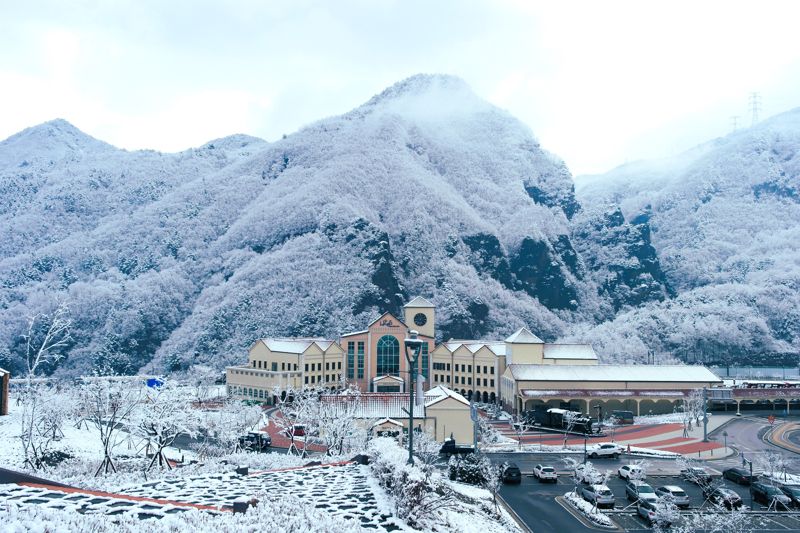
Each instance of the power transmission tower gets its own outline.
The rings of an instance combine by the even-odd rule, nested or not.
[[[749,100],[752,116],[752,122],[751,126],[755,125],[758,121],[758,115],[761,108],[761,98],[760,93],[756,92],[752,92],[750,95]]]
[[[738,128],[738,122],[740,117],[737,115],[735,116],[731,116],[732,132],[736,132]]]

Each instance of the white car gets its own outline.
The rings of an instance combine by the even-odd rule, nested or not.
[[[541,482],[548,481],[557,482],[557,473],[554,467],[538,464],[534,467],[533,472],[534,476]]]
[[[601,443],[594,445],[587,450],[588,455],[590,458],[607,457],[617,458],[623,451],[622,447],[613,443]]]
[[[637,479],[642,480],[646,479],[646,475],[644,470],[640,466],[636,465],[624,465],[618,469],[618,474],[620,478],[628,480],[633,479]]]

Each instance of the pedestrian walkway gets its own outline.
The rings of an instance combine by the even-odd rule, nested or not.
[[[717,441],[703,442],[703,425],[695,426],[685,432],[683,423],[659,423],[622,426],[602,437],[590,437],[587,443],[592,444],[599,442],[615,442],[625,447],[630,446],[676,453],[698,459],[722,458],[734,454],[734,450]],[[562,446],[564,442],[564,434],[535,430],[527,431],[520,437],[508,420],[493,420],[489,423],[505,437],[524,444],[533,444],[555,446]],[[710,433],[736,417],[732,414],[711,414],[706,431]],[[568,446],[584,445],[585,440],[582,436],[569,435],[566,442]]]

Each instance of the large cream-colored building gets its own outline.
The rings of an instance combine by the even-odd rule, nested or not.
[[[504,340],[451,340],[435,345],[436,307],[423,297],[415,297],[403,307],[403,319],[386,312],[368,324],[366,329],[342,335],[339,340],[313,339],[261,339],[250,348],[248,365],[227,368],[228,392],[239,397],[270,402],[273,390],[284,390],[288,387],[319,386],[335,389],[345,382],[355,384],[364,393],[403,393],[407,391],[410,373],[404,342],[412,329],[418,331],[423,343],[418,363],[419,383],[424,391],[441,386],[457,392],[468,401],[499,403],[516,412],[544,404],[558,406],[568,404],[592,415],[594,408],[630,410],[636,412],[670,412],[686,398],[691,390],[721,384],[719,378],[704,367],[690,366],[628,365],[598,365],[598,357],[590,344],[546,343],[523,326]]]
[[[247,365],[228,367],[226,371],[226,381],[229,394],[240,398],[274,403],[273,395],[277,390],[283,395],[287,389],[294,389],[306,386],[322,386],[335,390],[340,387],[343,370],[343,352],[340,345],[335,341],[316,338],[294,339],[259,339],[249,348]]]

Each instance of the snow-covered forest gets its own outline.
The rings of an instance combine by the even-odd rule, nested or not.
[[[42,334],[55,310],[67,305],[72,328],[65,358],[45,370],[60,374],[164,372],[206,363],[218,368],[241,360],[248,345],[258,336],[333,335],[362,327],[381,310],[396,311],[409,296],[423,295],[435,303],[441,338],[501,338],[524,325],[546,340],[576,338],[593,343],[604,360],[643,360],[649,350],[682,354],[700,350],[796,352],[800,335],[797,244],[791,240],[798,226],[798,157],[800,126],[795,112],[699,148],[675,160],[624,167],[607,176],[588,178],[575,196],[572,177],[563,161],[543,149],[527,125],[477,97],[458,77],[418,75],[398,83],[351,112],[314,123],[272,144],[247,136],[230,136],[178,154],[118,150],[58,120],[30,128],[0,143],[0,366],[22,374],[29,317],[38,316]]]

